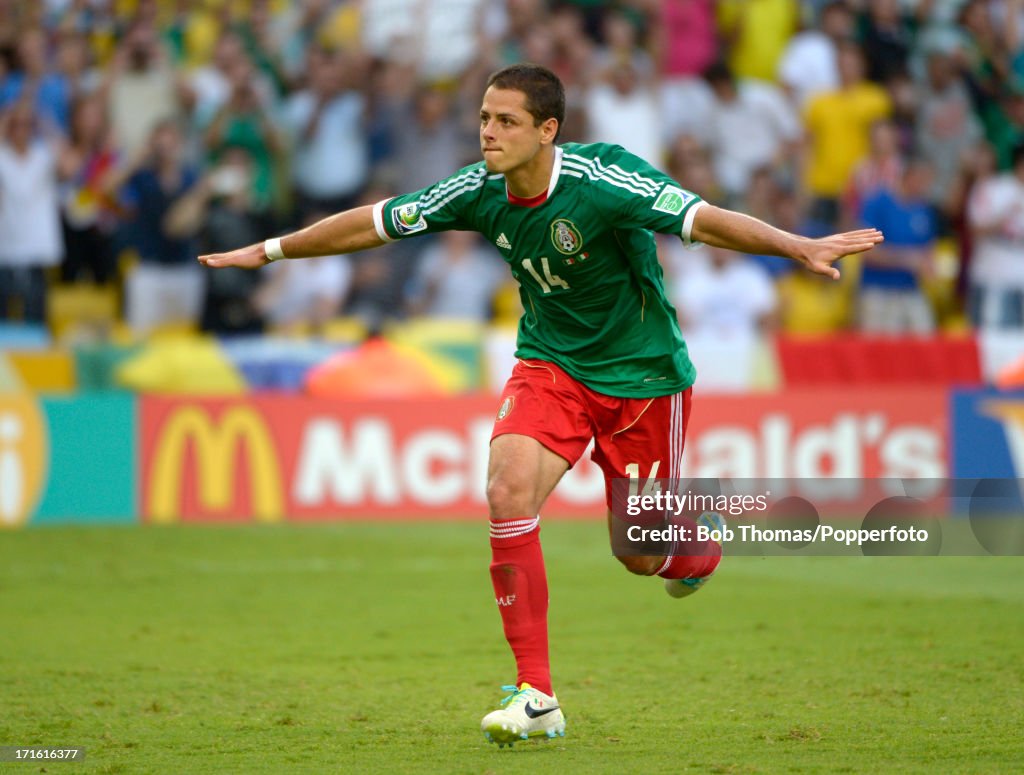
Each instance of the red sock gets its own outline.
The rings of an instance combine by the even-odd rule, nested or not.
[[[546,574],[539,536],[539,517],[508,520],[490,520],[490,540],[492,551],[491,576],[506,638],[515,656],[518,674],[516,684],[525,682],[547,694],[552,694],[549,660],[547,623],[548,593]]]
[[[656,575],[668,579],[701,578],[708,576],[715,570],[721,559],[723,549],[719,543],[709,540],[701,541],[692,540],[684,542],[676,542]],[[681,518],[674,519],[674,524],[684,527],[691,531],[696,531],[696,522],[688,518]]]

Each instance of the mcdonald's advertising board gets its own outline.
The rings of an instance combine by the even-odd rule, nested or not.
[[[338,401],[276,396],[223,400],[186,400],[149,397],[141,400],[141,513],[147,522],[163,524],[179,521],[314,521],[351,518],[411,518],[478,517],[486,511],[485,486],[488,445],[497,401],[492,397],[404,401]],[[575,517],[603,514],[603,481],[597,467],[588,463],[569,473],[551,504],[551,512]]]
[[[346,519],[409,519],[480,518],[486,511],[485,486],[488,443],[499,401],[493,396],[397,401],[342,402],[283,395],[212,400],[99,393],[41,399],[27,394],[0,395],[0,527],[75,522],[131,523],[320,521]],[[963,457],[950,450],[948,394],[943,390],[793,391],[777,394],[697,397],[687,437],[684,476],[749,478],[884,477],[942,478],[949,475],[949,460]],[[545,508],[546,515],[599,518],[604,514],[604,482],[599,470],[586,455],[563,480]],[[974,438],[961,432],[959,445]]]
[[[314,521],[353,518],[480,518],[485,511],[487,448],[497,406],[493,396],[405,401],[335,401],[284,396],[199,400],[143,397],[140,412],[141,489],[140,512],[148,523],[207,521]],[[708,397],[695,402],[684,467],[685,476],[750,478],[887,477],[941,478],[948,470],[948,416],[945,390],[797,392],[756,396]],[[596,517],[604,514],[604,483],[599,469],[586,456],[566,476],[544,508],[549,515]]]

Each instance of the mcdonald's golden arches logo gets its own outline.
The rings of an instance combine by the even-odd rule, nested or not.
[[[209,411],[197,405],[184,405],[173,410],[158,430],[154,444],[149,481],[147,510],[150,521],[160,524],[175,523],[181,515],[181,493],[185,477],[188,443],[192,442],[194,474],[197,485],[198,506],[205,512],[224,512],[233,505],[240,481],[238,475],[244,448],[248,462],[253,516],[259,522],[277,522],[283,518],[284,502],[278,455],[265,421],[253,407],[240,404],[226,408],[218,419],[214,420]]]

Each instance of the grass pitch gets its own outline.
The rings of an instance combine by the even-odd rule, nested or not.
[[[485,524],[362,524],[315,527],[44,528],[0,534],[0,745],[84,746],[84,763],[0,764],[0,771],[131,773],[536,773],[1013,772],[1024,768],[1024,558],[728,558],[714,581],[692,598],[673,601],[660,590],[660,580],[631,577],[609,556],[603,525],[549,522],[542,528],[552,590],[551,622],[555,683],[569,722],[565,740],[526,742],[501,751],[485,742],[477,725],[515,675],[489,585]]]

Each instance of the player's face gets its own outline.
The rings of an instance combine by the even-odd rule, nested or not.
[[[534,159],[543,144],[553,141],[553,131],[550,125],[558,126],[553,118],[536,127],[534,118],[525,108],[526,95],[519,91],[489,87],[485,93],[480,114],[480,137],[481,149],[488,171],[494,173],[507,173],[518,168]]]

